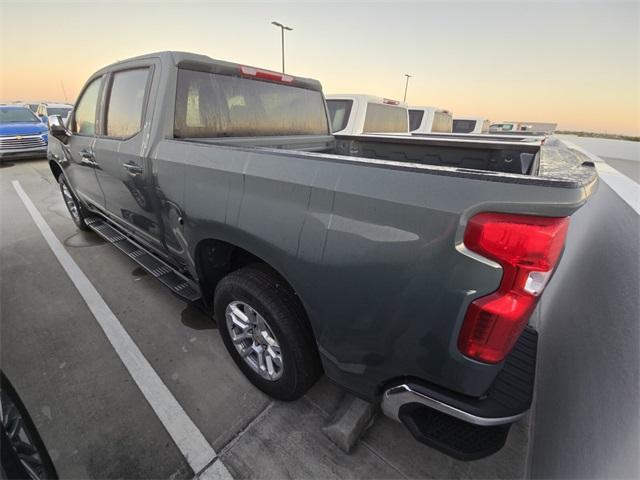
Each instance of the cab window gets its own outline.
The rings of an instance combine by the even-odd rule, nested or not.
[[[93,80],[85,90],[77,104],[77,106],[72,124],[72,132],[81,135],[94,135],[96,128],[96,115],[102,77],[100,77]]]
[[[113,75],[107,107],[106,126],[106,135],[112,137],[131,137],[140,131],[142,124],[142,117],[145,95],[149,72],[149,68],[141,68],[117,72]]]

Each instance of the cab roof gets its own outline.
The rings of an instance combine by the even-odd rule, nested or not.
[[[97,71],[94,75],[102,74],[116,69],[121,66],[126,66],[131,63],[147,60],[158,60],[163,64],[168,66],[200,71],[230,75],[241,76],[241,67],[261,70],[275,74],[284,76],[284,74],[272,70],[215,59],[205,55],[193,53],[177,51],[161,51],[142,55],[119,61],[109,65]],[[288,73],[285,75],[294,79],[290,82],[286,82],[290,85],[320,91],[322,90],[320,82],[314,79],[295,76]]]

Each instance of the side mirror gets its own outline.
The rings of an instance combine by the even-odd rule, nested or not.
[[[63,143],[67,143],[70,136],[70,131],[66,127],[60,115],[52,115],[48,117],[48,123],[50,135],[56,138]]]

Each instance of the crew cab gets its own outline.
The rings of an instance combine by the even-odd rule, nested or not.
[[[424,106],[422,107],[409,107],[409,129],[411,133],[421,134],[422,133],[451,133],[453,125],[453,118],[450,111],[437,107]]]
[[[488,119],[481,117],[457,117],[453,119],[452,130],[453,133],[459,133],[482,134],[489,132],[490,122]]]
[[[557,141],[495,141],[459,138],[423,138],[411,135],[333,134],[319,81],[179,52],[161,52],[118,62],[93,73],[82,90],[67,128],[58,117],[51,117],[50,165],[74,222],[81,229],[95,231],[182,298],[211,310],[224,344],[237,366],[257,388],[278,399],[293,400],[306,393],[321,373],[365,400],[379,403],[386,415],[404,424],[419,441],[461,459],[487,457],[503,446],[511,424],[525,415],[530,406],[535,374],[537,334],[527,323],[561,256],[571,215],[587,201],[598,182],[594,165]],[[395,108],[407,119],[405,106],[375,103]]]
[[[396,100],[368,95],[352,94],[344,94],[340,95],[328,95],[326,99],[332,133],[348,135],[367,133],[409,133],[409,126],[408,109],[407,105]]]
[[[19,105],[0,105],[0,161],[11,159],[45,157],[47,152],[48,132],[47,126],[40,121],[36,116],[28,107]]]

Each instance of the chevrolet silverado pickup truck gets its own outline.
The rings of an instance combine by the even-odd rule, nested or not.
[[[503,447],[511,424],[526,414],[532,400],[538,336],[528,321],[561,256],[571,215],[587,201],[598,182],[593,163],[555,140],[526,142],[382,135],[331,135],[327,106],[318,81],[180,52],[161,52],[118,62],[92,74],[81,92],[68,125],[51,116],[49,162],[73,221],[81,229],[95,231],[181,297],[210,309],[225,346],[238,367],[257,388],[278,399],[293,400],[304,394],[322,373],[363,399],[380,404],[384,413],[405,425],[416,439],[462,460],[488,456]]]

